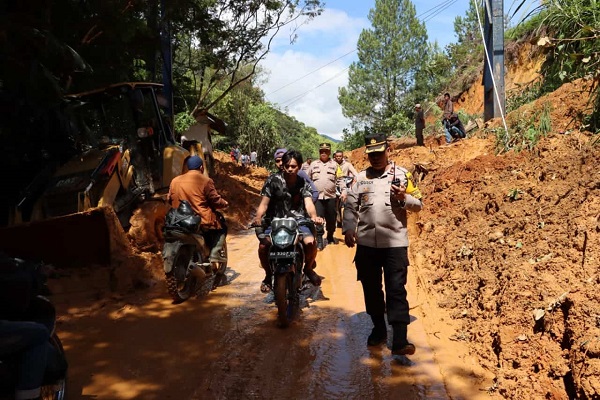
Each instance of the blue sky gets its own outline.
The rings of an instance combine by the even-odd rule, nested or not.
[[[322,134],[340,139],[342,130],[349,126],[349,121],[342,115],[342,111],[337,99],[338,88],[346,85],[348,77],[347,69],[352,62],[356,60],[356,44],[361,30],[370,28],[368,17],[369,10],[375,6],[375,0],[325,0],[326,4],[323,14],[311,21],[296,28],[297,40],[290,45],[290,28],[281,31],[272,44],[271,51],[260,65],[265,72],[260,85],[269,101],[307,125],[314,127]],[[429,41],[437,41],[441,48],[455,41],[454,22],[456,16],[464,16],[468,7],[468,0],[413,0],[418,18],[425,22]],[[505,12],[515,4],[505,4]],[[432,98],[438,94],[432,93]],[[526,0],[532,2],[538,0]]]

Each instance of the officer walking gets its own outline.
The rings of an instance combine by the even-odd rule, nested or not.
[[[390,150],[384,134],[373,134],[366,137],[366,151],[371,166],[360,173],[348,193],[342,229],[346,245],[351,248],[357,245],[355,260],[358,280],[362,283],[367,315],[371,317],[374,326],[366,344],[372,346],[380,345],[387,340],[386,313],[388,323],[393,329],[392,355],[413,355],[416,347],[407,340],[407,329],[410,319],[406,288],[408,265],[409,267],[408,252],[407,211],[418,212],[422,209],[421,195],[407,170],[389,161]],[[385,300],[382,286],[382,270],[385,281]]]
[[[336,227],[336,187],[338,187],[338,182],[336,176],[337,164],[334,160],[330,158],[331,152],[331,145],[328,143],[321,143],[319,147],[319,159],[312,162],[307,173],[316,186],[319,192],[319,196],[316,204],[316,208],[318,216],[324,218],[326,222],[327,238],[328,243],[332,244],[335,242],[334,235]],[[324,246],[321,235],[317,236],[317,249],[322,250]],[[347,192],[345,186],[338,189],[345,196]]]

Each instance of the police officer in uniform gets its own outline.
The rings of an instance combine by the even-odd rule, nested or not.
[[[421,195],[407,170],[389,161],[390,150],[384,134],[373,134],[366,137],[366,151],[371,166],[358,174],[348,193],[342,229],[346,245],[351,248],[357,245],[355,260],[357,276],[363,287],[366,311],[370,316],[374,326],[366,342],[370,346],[379,345],[387,341],[387,328],[385,318],[387,313],[387,323],[393,327],[392,355],[410,355],[415,353],[415,346],[407,341],[407,329],[410,319],[406,288],[408,264],[408,253],[407,211],[418,212],[422,209]],[[382,286],[382,270],[385,281],[385,298]]]
[[[339,187],[340,186],[336,176],[336,172],[338,165],[331,157],[331,145],[328,143],[321,143],[319,147],[319,159],[312,162],[307,173],[309,177],[315,184],[319,192],[319,196],[316,204],[316,208],[318,216],[324,218],[326,222],[327,240],[329,244],[334,244],[334,234],[336,227],[336,186],[344,196],[347,191],[345,187]],[[321,236],[317,235],[317,246],[319,250],[323,250],[323,244]]]

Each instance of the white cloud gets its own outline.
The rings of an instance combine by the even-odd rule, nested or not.
[[[349,125],[349,121],[342,114],[341,107],[337,99],[338,88],[347,84],[347,68],[356,58],[356,43],[361,30],[369,25],[366,18],[351,18],[343,11],[328,9],[320,16],[298,29],[298,41],[293,45],[288,44],[286,35],[282,35],[273,43],[272,50],[261,64],[268,74],[268,81],[261,86],[269,101],[276,104],[300,121],[317,129],[319,133],[341,139],[342,129]]]

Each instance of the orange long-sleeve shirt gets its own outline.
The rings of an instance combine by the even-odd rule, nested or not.
[[[213,210],[227,207],[228,203],[220,196],[215,187],[213,180],[207,177],[198,170],[190,170],[184,174],[174,178],[171,183],[169,190],[168,199],[172,207],[177,208],[181,200],[185,200],[189,202],[194,211],[201,217],[201,226],[210,229],[219,229],[221,226]]]

